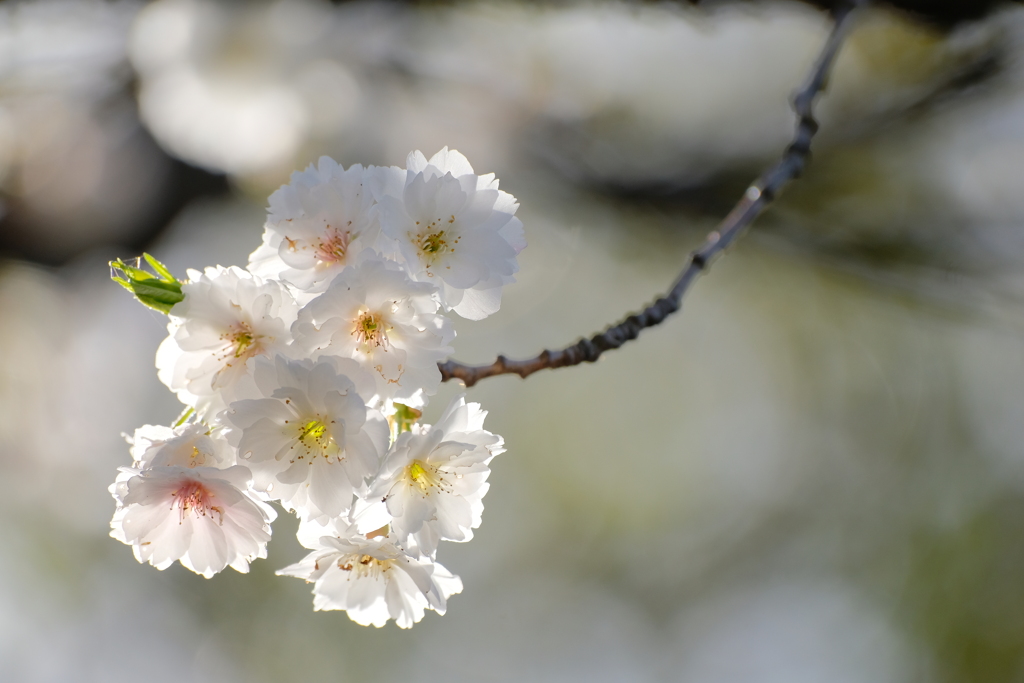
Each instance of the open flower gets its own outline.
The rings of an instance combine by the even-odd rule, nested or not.
[[[332,356],[354,359],[373,373],[377,387],[376,392],[384,399],[412,399],[420,391],[428,395],[436,392],[442,378],[437,365],[453,352],[449,345],[455,335],[450,321],[438,312],[437,290],[431,284],[414,282],[395,264],[381,260],[371,259],[343,271],[324,292],[301,309],[293,329],[296,350],[309,352],[313,357]]]
[[[355,491],[379,468],[380,458],[387,448],[389,428],[383,416],[367,404],[374,399],[374,383],[371,376],[351,359],[289,360],[279,356],[272,360],[259,359],[254,368],[254,381],[263,398],[237,401],[223,415],[225,422],[233,426],[227,437],[237,446],[239,455],[253,470],[255,488],[309,519],[337,517],[349,511]]]
[[[381,207],[381,228],[384,235],[394,241],[414,280],[429,282],[440,288],[443,306],[468,319],[479,320],[497,311],[500,306],[502,287],[513,282],[518,268],[517,255],[525,246],[523,227],[515,213],[519,205],[513,196],[500,190],[493,173],[478,177],[464,155],[445,147],[428,161],[419,150],[409,155],[406,169],[376,169],[372,184]]]
[[[262,245],[250,256],[250,271],[262,276],[280,278],[303,292],[322,292],[335,275],[348,265],[352,264],[364,249],[375,247],[379,233],[376,204],[366,184],[366,174],[373,171],[356,164],[346,170],[327,156],[320,158],[317,166],[310,165],[305,171],[292,173],[291,182],[272,194]]]
[[[145,255],[156,275],[118,260],[111,263],[117,280],[146,304],[169,315],[168,336],[157,352],[158,377],[190,408],[174,428],[144,424],[130,438],[133,465],[121,468],[109,490],[116,503],[109,535],[132,547],[137,559],[163,569],[176,562],[208,578],[229,566],[246,573],[252,560],[266,555],[275,500],[299,515],[299,541],[311,551],[303,560],[277,572],[313,583],[315,610],[345,610],[355,623],[380,627],[393,618],[400,628],[409,628],[431,610],[444,614],[448,597],[463,590],[461,580],[435,561],[440,541],[469,541],[480,524],[491,458],[504,451],[502,438],[483,429],[485,412],[460,396],[451,402],[435,426],[417,424],[428,399],[439,390],[442,363],[451,355],[455,331],[444,311],[453,310],[467,319],[482,319],[499,309],[503,286],[513,282],[524,241],[515,198],[499,189],[493,174],[478,176],[463,155],[445,148],[428,160],[420,151],[409,155],[407,169],[353,166],[347,169],[324,156],[272,195],[262,243],[250,256],[249,270],[219,267],[188,271],[189,281],[181,282],[162,264]]]
[[[366,499],[371,502],[356,509],[360,528],[375,527],[388,523],[399,543],[409,551],[433,556],[440,540],[463,542],[472,539],[472,529],[479,527],[483,509],[482,499],[488,490],[489,462],[496,455],[504,451],[502,438],[482,429],[486,414],[477,403],[468,403],[459,395],[448,407],[436,425],[401,434],[393,445]],[[385,507],[388,517],[382,517],[380,507]]]
[[[394,619],[400,628],[409,628],[424,617],[426,608],[444,614],[448,596],[462,591],[462,581],[439,564],[427,558],[411,558],[385,534],[367,538],[343,523],[329,526],[303,523],[299,532],[300,543],[313,551],[300,562],[279,570],[276,574],[301,578],[314,583],[314,610],[346,610],[350,618],[358,624],[381,627],[390,619]]]
[[[177,560],[187,568],[208,578],[229,566],[245,574],[252,559],[266,557],[266,546],[271,534],[269,523],[276,517],[274,511],[248,491],[249,469],[237,466],[221,469],[202,467],[163,466],[140,470],[124,468],[111,490],[119,504],[111,523],[111,536],[132,546],[137,559],[163,570]]]
[[[234,464],[234,452],[230,445],[222,438],[212,434],[209,427],[202,423],[191,423],[174,428],[152,425],[145,425],[137,429],[131,441],[131,452],[137,469],[162,466],[203,467],[213,467],[224,468]]]
[[[212,416],[240,394],[248,374],[247,363],[256,356],[269,356],[284,350],[290,340],[289,329],[297,312],[297,305],[286,288],[276,281],[262,279],[236,267],[209,267],[202,273],[189,270],[190,281],[181,287],[186,297],[171,309],[170,335],[159,347],[156,360],[159,378],[185,403],[194,407],[201,416]]]

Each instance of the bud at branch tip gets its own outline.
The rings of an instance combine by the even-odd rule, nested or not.
[[[168,315],[173,306],[184,299],[181,287],[182,283],[174,277],[166,266],[148,253],[144,253],[142,257],[136,257],[134,266],[119,259],[109,262],[112,280],[116,282],[135,295],[138,300],[145,305]],[[151,273],[141,268],[141,262],[143,257],[155,273]]]

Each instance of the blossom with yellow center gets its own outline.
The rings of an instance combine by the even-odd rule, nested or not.
[[[455,335],[450,321],[438,313],[437,289],[430,284],[412,281],[395,263],[367,257],[367,259],[342,271],[325,291],[301,309],[292,330],[294,341],[291,348],[293,353],[308,353],[313,359],[328,356],[354,359],[372,373],[377,386],[375,392],[380,398],[408,402],[418,396],[436,394],[441,378],[438,363],[443,361],[453,352],[449,345]]]
[[[380,457],[387,449],[389,427],[382,414],[366,404],[374,397],[374,379],[352,359],[323,358],[317,362],[290,360],[278,355],[274,360],[256,359],[253,378],[261,398],[233,402],[223,418],[234,428],[228,434],[240,457],[253,471],[255,487],[307,518],[329,518],[348,513],[356,490],[379,468]]]
[[[381,233],[394,242],[396,253],[404,262],[412,279],[433,284],[439,288],[442,306],[468,319],[479,320],[499,310],[503,286],[513,282],[518,268],[517,255],[525,246],[522,222],[514,216],[519,204],[513,196],[498,189],[498,182],[493,175],[477,176],[466,158],[456,151],[445,148],[429,159],[418,151],[409,155],[406,170],[392,167],[377,185]]]
[[[444,614],[448,597],[462,590],[462,582],[441,565],[428,558],[410,557],[390,536],[382,535],[369,538],[356,532],[355,528],[339,520],[328,524],[302,522],[298,534],[300,542],[312,551],[302,561],[278,571],[278,575],[293,576],[313,583],[314,608],[318,610],[346,610],[350,618],[358,624],[380,627],[393,618],[400,628],[408,628],[422,619],[427,608]]]
[[[299,309],[290,292],[280,282],[264,280],[238,268],[207,268],[205,272],[189,271],[190,281],[181,285],[185,298],[171,309],[168,337],[157,351],[158,376],[185,404],[194,407],[198,418],[212,417],[238,396],[239,387],[248,373],[248,364],[253,358],[285,351],[290,341],[290,327]]]
[[[206,466],[215,467],[225,467],[233,464],[234,458],[230,445],[220,436],[213,433],[207,425],[200,423],[184,424],[174,428],[160,426],[146,425],[136,430],[132,439],[132,454],[137,467],[179,466],[191,468]]]
[[[488,489],[489,461],[503,450],[502,438],[482,429],[485,414],[476,403],[466,404],[464,397],[456,397],[436,424],[430,427],[417,426],[410,431],[398,435],[367,498],[368,503],[357,506],[355,514],[361,530],[387,522],[401,545],[408,550],[432,557],[440,540],[469,541],[481,521],[483,506],[482,499]]]

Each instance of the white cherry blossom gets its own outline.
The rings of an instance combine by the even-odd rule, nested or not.
[[[176,562],[208,578],[229,566],[246,573],[251,560],[265,556],[275,512],[267,503],[276,500],[299,516],[299,542],[311,551],[303,560],[277,572],[312,582],[315,610],[345,610],[355,623],[380,627],[391,620],[408,629],[431,610],[444,614],[448,597],[463,590],[461,580],[435,561],[440,541],[468,542],[481,523],[491,459],[505,449],[502,438],[485,430],[481,406],[456,396],[434,426],[417,424],[442,379],[438,364],[450,357],[455,332],[446,310],[477,321],[499,310],[503,286],[514,281],[524,237],[515,197],[500,190],[493,174],[478,176],[464,156],[446,147],[428,160],[420,151],[408,155],[408,169],[353,166],[347,169],[325,156],[271,195],[262,244],[250,256],[249,270],[220,266],[188,271],[189,281],[180,282],[159,260],[143,255],[156,276],[119,260],[112,263],[121,282],[145,304],[169,314],[168,336],[157,351],[158,376],[189,408],[175,427],[144,425],[128,437],[133,463],[120,469],[109,490],[116,504],[109,535],[132,547],[136,558],[161,570]]]
[[[145,468],[163,466],[180,466],[192,468],[201,466],[223,468],[235,464],[234,451],[224,439],[213,434],[209,426],[202,423],[191,423],[174,428],[154,425],[144,425],[136,430],[130,442],[135,468]]]
[[[262,398],[235,401],[222,416],[226,423],[233,426],[227,437],[237,446],[239,456],[253,471],[255,488],[309,519],[337,517],[348,512],[354,494],[377,469],[388,442],[389,428],[383,415],[367,404],[373,400],[374,382],[370,374],[350,359],[292,360],[279,356],[274,359],[257,359],[254,370],[254,381]]]
[[[234,399],[245,395],[249,390],[247,363],[253,358],[283,352],[290,341],[290,328],[297,312],[297,305],[285,286],[274,280],[265,280],[236,267],[209,267],[202,273],[192,270],[188,272],[191,281],[182,285],[185,298],[171,309],[168,328],[170,335],[159,347],[156,359],[159,378],[186,404],[194,407],[200,416],[213,416]]]
[[[400,628],[409,628],[422,619],[427,608],[444,615],[448,596],[462,591],[462,581],[439,564],[427,558],[410,557],[386,535],[367,537],[356,533],[353,527],[341,522],[328,526],[303,523],[299,533],[300,543],[313,551],[301,561],[278,571],[279,575],[298,577],[314,583],[314,610],[346,610],[350,619],[360,624],[381,627],[392,618]]]
[[[191,468],[170,465],[140,470],[124,468],[111,490],[119,506],[111,523],[111,536],[132,546],[136,558],[162,570],[177,560],[187,568],[208,578],[229,566],[246,574],[249,562],[266,556],[266,545],[270,538],[270,524],[277,514],[248,491],[249,469],[237,466],[221,469],[206,467]]]
[[[269,200],[270,207],[262,244],[250,257],[249,269],[260,276],[280,278],[303,292],[322,292],[336,274],[356,261],[356,257],[367,248],[376,247],[379,231],[377,207],[366,183],[367,174],[375,172],[356,163],[347,170],[328,157],[320,157],[317,167],[311,164],[304,172],[293,172],[290,183],[273,192]]]
[[[479,320],[497,311],[500,306],[502,287],[513,282],[518,268],[517,255],[525,246],[523,227],[515,213],[519,205],[513,196],[500,190],[493,174],[478,176],[463,155],[446,147],[428,160],[419,150],[409,155],[406,168],[375,169],[372,186],[380,204],[382,233],[394,242],[413,279],[432,283],[439,287],[443,306],[468,319]]]
[[[450,321],[438,312],[437,290],[431,284],[414,282],[394,263],[375,259],[369,259],[338,274],[326,291],[301,309],[293,329],[295,349],[308,352],[314,358],[327,355],[354,359],[372,372],[377,383],[377,392],[383,399],[414,400],[419,392],[434,394],[442,381],[437,363],[446,359],[453,351],[449,345],[455,335]]]
[[[399,543],[408,550],[433,556],[440,540],[462,542],[472,540],[472,530],[480,526],[483,509],[482,500],[488,489],[489,463],[494,456],[504,451],[502,438],[482,429],[486,414],[477,403],[466,403],[463,396],[455,398],[436,424],[428,427],[415,426],[412,431],[401,434],[392,446],[378,476],[365,499],[371,503],[357,507],[359,527],[364,529],[389,523]],[[381,507],[385,507],[388,517],[383,517]]]

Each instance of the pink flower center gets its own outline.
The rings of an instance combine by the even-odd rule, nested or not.
[[[326,231],[323,237],[318,243],[315,254],[317,259],[321,262],[326,263],[333,263],[343,261],[346,257],[351,239],[351,234],[346,230],[339,230],[329,227]]]
[[[197,518],[215,512],[220,516],[220,523],[223,523],[223,509],[212,504],[214,496],[200,481],[189,479],[174,494],[172,508],[177,505],[181,522],[190,511],[194,512]]]

